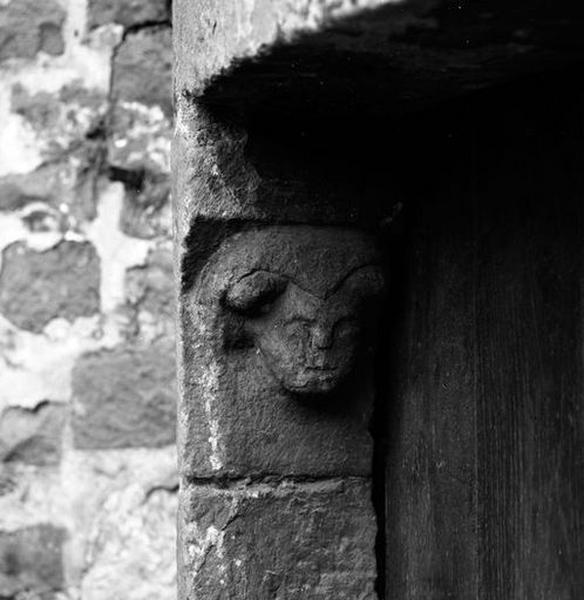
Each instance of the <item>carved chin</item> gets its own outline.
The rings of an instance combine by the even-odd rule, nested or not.
[[[327,394],[333,391],[337,387],[343,378],[339,373],[339,369],[311,369],[301,368],[298,372],[281,380],[280,382],[284,388],[293,393],[297,394],[316,395]]]
[[[346,369],[338,366],[337,367],[319,368],[296,364],[297,365],[290,365],[289,368],[283,368],[283,364],[275,360],[270,360],[264,355],[265,361],[268,368],[272,375],[284,389],[296,395],[321,395],[328,394],[334,391],[345,378],[347,374]]]

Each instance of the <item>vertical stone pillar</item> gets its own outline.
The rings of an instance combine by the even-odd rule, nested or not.
[[[181,480],[178,551],[180,600],[245,599],[374,600],[376,576],[375,545],[377,526],[372,501],[373,441],[369,431],[374,401],[373,370],[378,309],[386,287],[376,232],[361,215],[362,196],[336,190],[327,193],[327,183],[304,180],[301,169],[289,178],[285,144],[281,156],[271,157],[269,178],[249,153],[249,132],[244,124],[220,119],[204,102],[205,83],[226,62],[220,51],[235,52],[230,34],[241,35],[241,15],[218,2],[196,10],[188,0],[175,4],[176,104],[177,118],[174,148],[176,264],[179,289],[178,355],[180,396],[178,437]],[[240,40],[247,49],[258,47],[260,38]],[[267,29],[249,23],[260,37]]]

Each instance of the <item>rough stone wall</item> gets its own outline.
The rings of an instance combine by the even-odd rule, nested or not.
[[[168,179],[171,120],[171,56],[169,3],[165,0],[4,0],[0,1],[0,321],[0,599],[166,600],[175,597],[175,548],[176,476],[174,441],[175,404],[171,232]]]

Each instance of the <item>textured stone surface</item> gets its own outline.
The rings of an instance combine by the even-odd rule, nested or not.
[[[61,30],[66,16],[65,12],[60,4],[54,0],[44,0],[40,3],[35,0],[12,0],[7,3],[0,4],[0,61],[10,58],[32,58],[40,51],[53,55],[61,54],[65,48]]]
[[[0,311],[6,318],[19,327],[39,333],[50,320],[61,317],[71,321],[78,317],[93,315],[99,310],[99,259],[92,244],[63,241],[53,248],[44,252],[35,252],[22,243],[15,243],[4,250],[2,258],[2,268],[0,272]]]
[[[166,68],[170,79],[171,61],[162,66],[147,105],[136,99],[136,91],[151,75],[150,55],[146,56],[134,85],[123,86],[130,73],[118,77],[119,96],[112,95],[112,69],[118,49],[145,27],[144,39],[159,41],[161,27],[152,27],[153,21],[167,22],[169,1],[0,0],[0,226],[0,533],[0,599],[5,600],[173,600],[176,596],[176,485],[173,336],[169,206],[168,197],[169,150],[172,124],[157,102],[170,103],[171,91],[159,84]],[[75,422],[85,443],[106,446],[110,440],[133,447],[77,449],[69,413],[81,408],[72,392],[73,368],[86,365],[87,394],[92,403],[84,423],[78,412]],[[135,171],[144,173],[144,184],[138,192],[129,183]],[[59,537],[66,538],[61,555]]]
[[[156,316],[157,319],[172,321],[175,315],[175,291],[173,271],[173,258],[171,249],[159,248],[150,254],[147,264],[128,270],[126,278],[126,284],[128,292],[128,298],[131,304]]]
[[[165,26],[144,29],[128,35],[116,54],[113,71],[113,86],[112,91],[114,98],[126,102],[136,102],[149,106],[159,106],[167,116],[172,115],[172,97],[171,93],[172,75],[172,50],[171,29]]]
[[[127,235],[143,239],[150,239],[158,236],[169,235],[171,230],[170,179],[167,173],[155,173],[147,171],[137,178],[136,185],[126,185],[126,190],[121,218],[121,228]]]
[[[133,484],[127,488],[113,492],[109,497],[99,522],[99,534],[92,542],[92,564],[84,579],[81,591],[82,600],[109,600],[113,598],[122,600],[176,600],[176,553],[175,549],[177,496],[173,489],[151,489],[145,494],[138,491]]]
[[[180,598],[213,600],[253,598],[257,600],[280,598],[290,600],[374,600],[375,560],[374,551],[375,521],[370,502],[370,485],[357,480],[304,484],[284,484],[272,486],[265,484],[235,486],[224,490],[207,487],[189,487],[182,494],[179,518],[180,544],[179,557],[180,579]]]
[[[231,235],[207,263],[206,258],[218,241],[201,235],[183,263],[183,325],[184,395],[181,407],[183,472],[200,477],[216,474],[245,475],[271,473],[282,475],[365,475],[370,473],[372,444],[368,429],[372,403],[371,355],[375,339],[371,330],[382,285],[374,239],[367,234],[351,229],[277,226]],[[224,224],[216,223],[217,233],[222,236]]]
[[[45,202],[47,199],[46,179],[43,178],[42,186],[44,189],[34,190],[30,189],[30,175],[26,177],[18,176],[6,176],[0,180],[0,211],[11,211],[20,209],[30,203],[37,202]]]
[[[110,23],[116,23],[129,27],[157,22],[166,21],[170,19],[170,2],[167,0],[89,0],[88,11],[88,19],[90,27],[95,27]]]
[[[48,163],[32,173],[6,175],[0,179],[0,211],[10,211],[19,210],[35,205],[33,210],[38,213],[45,212],[45,217],[54,220],[54,229],[63,232],[69,229],[77,229],[81,221],[93,219],[96,215],[96,200],[94,192],[96,180],[96,167],[99,162],[99,151],[93,146],[83,146],[76,152],[71,162]]]
[[[110,351],[103,351],[86,355],[79,360],[73,372],[73,393],[75,405],[73,428],[75,447],[86,449],[139,447],[157,447],[173,443],[175,437],[174,426],[176,415],[175,363],[173,343],[163,340],[146,347],[132,346],[122,346]]]
[[[111,118],[111,133],[107,141],[108,162],[112,167],[110,173],[111,178],[124,184],[128,190],[140,194],[143,189],[160,182],[163,175],[170,175],[170,148],[173,131],[172,116],[163,112],[164,105],[153,104],[147,105],[134,100],[135,90],[122,88],[113,107]],[[146,71],[144,78],[151,77]],[[128,99],[123,95],[128,92]]]
[[[36,465],[49,465],[58,464],[61,457],[62,436],[66,413],[65,407],[49,403],[43,403],[33,410],[16,407],[5,409],[0,416],[0,460],[7,462],[16,461]]]
[[[256,55],[273,44],[292,39],[300,33],[315,31],[335,18],[339,18],[392,3],[385,0],[279,0],[272,2],[261,0],[252,0],[242,5],[237,5],[228,0],[198,3],[190,0],[182,0],[176,3],[174,10],[175,27],[181,52],[177,59],[177,82],[180,88],[183,84],[192,91],[201,91],[211,78],[242,58]],[[422,5],[433,4],[433,0],[425,0]]]
[[[11,89],[11,110],[25,119],[30,125],[41,133],[51,131],[60,136],[72,133],[78,144],[83,133],[94,134],[96,129],[100,127],[106,108],[104,93],[99,90],[85,88],[78,79],[60,88],[58,94],[42,90],[33,93],[20,83],[16,83]]]
[[[60,469],[34,469],[11,462],[4,471],[13,474],[13,484],[7,476],[7,489],[4,496],[0,495],[0,531],[13,531],[38,525],[39,521],[67,528],[67,538],[63,554],[66,581],[59,599],[108,600],[170,600],[176,598],[175,574],[176,570],[176,458],[174,446],[159,449],[132,449],[120,451],[72,451],[66,447]]]
[[[48,184],[41,194],[53,197],[55,207],[66,205],[74,225],[76,219],[86,218],[91,201],[95,193],[95,185],[104,149],[102,138],[108,106],[107,96],[102,89],[84,87],[82,79],[75,79],[61,87],[57,92],[53,90],[36,89],[34,85],[17,82],[11,87],[10,106],[11,114],[20,119],[26,131],[33,132],[41,161],[38,169],[28,175],[33,181],[20,181],[12,174],[12,182],[24,189],[32,189],[44,180]]]
[[[33,598],[43,600],[52,600],[55,592],[63,589],[64,579],[62,559],[63,545],[66,535],[64,530],[48,525],[41,525],[9,532],[0,532],[0,598]]]

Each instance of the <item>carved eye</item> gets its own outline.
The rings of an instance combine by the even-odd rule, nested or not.
[[[259,316],[267,313],[276,299],[281,295],[287,284],[287,280],[283,277],[279,275],[265,271],[257,271],[249,275],[244,276],[227,290],[225,297],[226,306],[234,311],[244,313],[250,316]]]
[[[382,294],[385,288],[385,281],[382,273],[379,267],[373,265],[369,265],[361,268],[350,275],[344,283],[344,287],[365,303],[370,300],[379,298]]]
[[[358,320],[354,317],[344,317],[337,322],[334,329],[337,340],[346,343],[347,340],[357,338],[360,333],[360,328]]]

